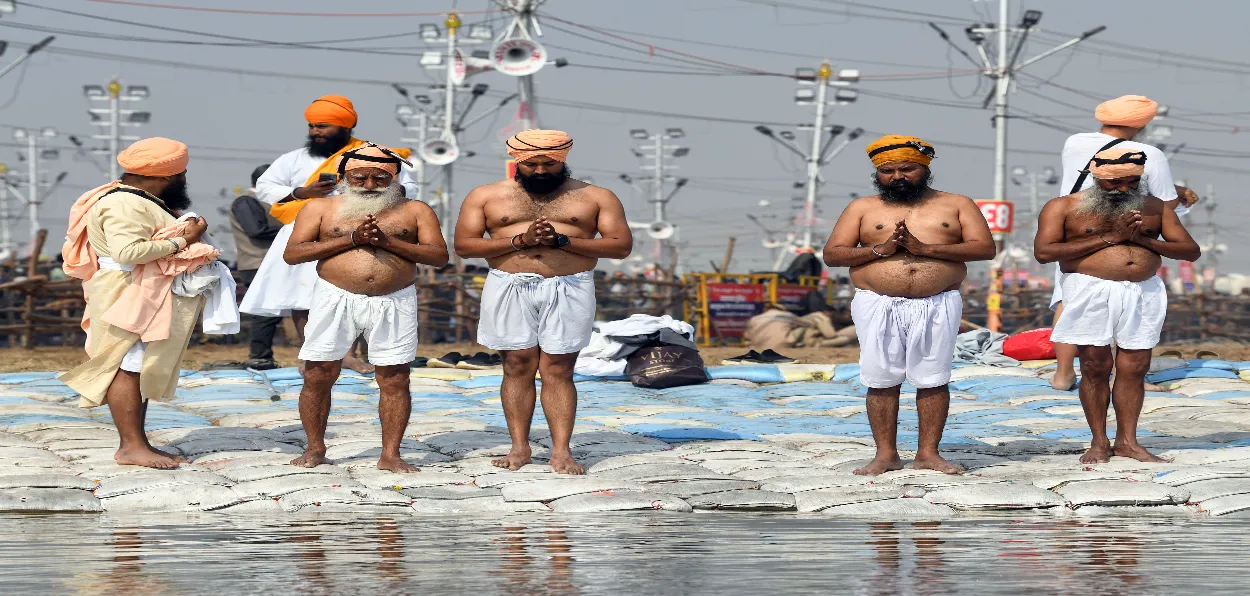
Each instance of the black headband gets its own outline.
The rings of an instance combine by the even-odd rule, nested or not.
[[[369,143],[362,147],[345,152],[339,162],[338,167],[338,175],[341,177],[345,175],[346,165],[349,160],[357,160],[378,163],[407,164],[410,168],[413,164],[389,149],[372,143]],[[360,154],[359,151],[371,147],[375,148],[387,154],[387,157],[379,157]]]
[[[571,139],[558,145],[550,147],[543,147],[531,144],[520,139],[515,135],[505,143],[508,148],[515,151],[555,151],[571,149],[573,142]],[[527,148],[513,147],[512,142],[514,140],[529,147]]]
[[[1095,167],[1099,167],[1109,165],[1123,164],[1144,165],[1146,163],[1147,157],[1145,153],[1140,151],[1136,152],[1127,152],[1118,157],[1109,159],[1094,156],[1090,163]]]
[[[873,150],[868,153],[868,157],[871,158],[880,153],[891,150],[905,148],[914,148],[923,155],[932,159],[936,157],[935,151],[933,147],[914,141],[909,142],[884,146]]]

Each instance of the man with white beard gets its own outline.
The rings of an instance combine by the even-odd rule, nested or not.
[[[291,463],[310,468],[327,462],[324,439],[331,402],[331,389],[339,375],[345,357],[356,338],[366,339],[380,390],[379,412],[382,430],[382,451],[377,468],[404,473],[418,470],[400,458],[399,447],[410,416],[409,365],[416,358],[417,332],[416,264],[442,267],[450,259],[437,216],[427,204],[405,198],[403,187],[398,180],[402,158],[389,149],[371,143],[344,153],[336,169],[341,182],[332,196],[311,200],[299,212],[283,259],[290,265],[317,261],[317,275],[300,359],[305,361],[304,383],[299,400],[299,411],[307,439],[305,453]]]
[[[1194,262],[1201,252],[1174,212],[1160,198],[1146,194],[1140,188],[1147,161],[1146,153],[1129,147],[1113,147],[1097,153],[1085,169],[1096,180],[1091,188],[1049,201],[1040,214],[1034,254],[1040,263],[1058,262],[1063,272],[1063,292],[1065,307],[1054,328],[1052,341],[1077,346],[1082,376],[1079,397],[1092,434],[1091,448],[1079,459],[1083,464],[1108,462],[1112,454],[1148,462],[1162,462],[1137,442],[1136,430],[1144,399],[1144,380],[1151,361],[1151,349],[1158,344],[1167,308],[1166,286],[1156,274],[1163,257]],[[1117,429],[1114,447],[1105,432],[1109,402],[1115,406]],[[1109,385],[1113,366],[1116,372],[1113,388]],[[1112,343],[1120,348],[1113,355]]]

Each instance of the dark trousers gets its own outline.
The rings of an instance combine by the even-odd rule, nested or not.
[[[250,319],[249,338],[249,359],[274,360],[273,345],[275,333],[282,321],[282,317],[272,317],[249,315]],[[252,282],[256,274],[256,270],[241,270],[236,272],[239,281],[249,286]]]

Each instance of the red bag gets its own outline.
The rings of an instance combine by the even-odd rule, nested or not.
[[[1056,358],[1056,354],[1054,344],[1051,340],[1052,328],[1041,328],[1022,332],[1007,338],[1003,345],[1003,354],[1007,357],[1022,361],[1033,360],[1047,360]]]

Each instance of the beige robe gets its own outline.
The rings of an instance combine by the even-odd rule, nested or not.
[[[177,248],[167,240],[153,241],[152,237],[159,229],[174,223],[175,219],[155,203],[139,195],[120,192],[109,195],[92,208],[87,217],[87,239],[98,257],[109,257],[123,265],[147,264],[174,253]],[[138,340],[139,335],[104,323],[104,313],[120,298],[132,278],[130,272],[101,269],[83,284],[90,312],[90,360],[61,375],[59,379],[80,394],[80,407],[94,407],[105,404],[107,390],[114,378],[126,353]],[[181,362],[204,301],[203,297],[188,298],[174,295],[172,299],[173,314],[169,339],[147,343],[140,376],[140,392],[143,400],[172,397],[177,386]]]

